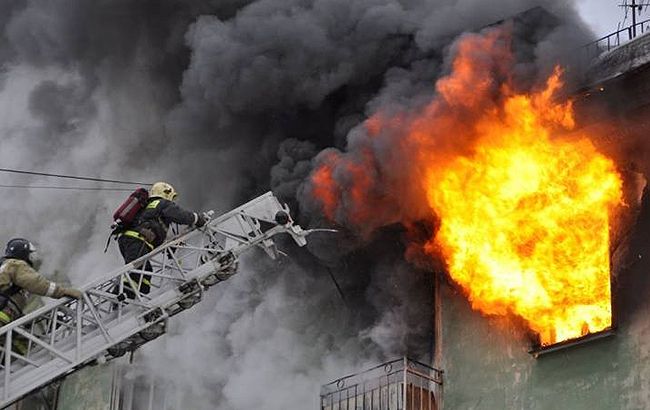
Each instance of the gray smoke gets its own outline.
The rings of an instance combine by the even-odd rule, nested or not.
[[[434,80],[447,70],[449,47],[458,36],[540,4],[559,17],[559,23],[536,37],[523,36],[517,75],[524,83],[545,72],[590,37],[568,0],[503,0],[495,3],[475,0],[318,0],[196,1],[166,0],[12,0],[0,5],[0,163],[4,167],[142,181],[169,180],[181,193],[181,204],[190,208],[223,211],[272,188],[276,194],[289,203],[302,224],[323,224],[323,217],[300,198],[318,152],[330,147],[344,150],[364,119],[378,110],[422,105],[432,96]],[[276,266],[257,253],[248,256],[235,277],[213,289],[205,301],[173,322],[169,334],[139,352],[142,368],[175,384],[191,409],[314,409],[320,384],[369,364],[406,353],[428,360],[431,344],[431,275],[409,265],[402,258],[409,241],[402,227],[380,225],[363,239],[350,232],[313,238],[308,251],[285,246],[291,257]],[[115,246],[105,256],[102,251],[112,210],[125,196],[120,192],[77,193],[33,189],[5,191],[1,204],[3,240],[22,235],[38,241],[47,257],[43,270],[63,272],[73,283],[81,284],[122,264]],[[46,179],[1,175],[0,183],[65,184]],[[330,278],[328,268],[343,289],[342,298]]]

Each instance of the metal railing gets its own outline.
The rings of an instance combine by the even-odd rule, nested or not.
[[[598,39],[584,46],[588,53],[596,55],[606,51],[610,51],[615,48],[632,40],[638,36],[650,31],[650,19],[647,19],[614,32]]]
[[[81,300],[64,299],[39,309],[0,328],[0,407],[4,407],[28,393],[88,364],[121,356],[164,333],[167,319],[199,302],[204,290],[234,274],[239,254],[254,248],[261,248],[274,258],[279,254],[272,239],[276,234],[289,233],[300,247],[305,245],[308,232],[293,223],[286,208],[269,192],[211,221],[203,227],[181,235],[139,259],[83,287]],[[134,277],[142,281],[143,275],[151,276],[151,291],[146,294],[137,290],[141,288]]]
[[[414,360],[405,357],[385,363],[360,373],[344,377],[321,387],[320,406],[321,410],[437,410],[441,399],[443,371],[439,370]]]

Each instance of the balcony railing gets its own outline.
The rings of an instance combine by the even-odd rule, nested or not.
[[[638,36],[650,31],[650,19],[645,20],[621,29],[598,39],[586,45],[585,48],[591,54],[596,55],[606,51],[609,51],[623,44],[628,42]]]
[[[387,362],[363,372],[338,379],[321,387],[321,410],[437,410],[442,395],[442,371],[408,358],[404,358]]]

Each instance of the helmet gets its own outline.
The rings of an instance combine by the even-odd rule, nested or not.
[[[36,268],[40,263],[40,259],[38,255],[37,250],[33,243],[23,238],[15,238],[8,241],[5,251],[5,258],[19,259],[24,261]]]
[[[174,188],[169,184],[165,182],[157,182],[153,184],[149,192],[150,197],[158,197],[173,201],[178,195]]]

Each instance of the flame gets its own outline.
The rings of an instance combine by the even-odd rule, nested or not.
[[[529,95],[512,95],[505,100],[503,112],[487,114],[478,124],[479,137],[472,155],[458,157],[441,168],[431,167],[424,183],[429,206],[442,220],[436,236],[427,246],[428,251],[441,251],[447,263],[450,276],[466,291],[473,307],[489,315],[517,314],[540,336],[542,346],[603,330],[612,325],[609,252],[610,211],[621,202],[622,183],[612,161],[599,153],[588,139],[569,141],[552,138],[552,126],[573,127],[572,104],[554,104],[550,98],[561,85],[557,70],[540,93]]]
[[[313,193],[320,201],[322,205],[322,209],[325,215],[328,219],[333,220],[335,214],[336,204],[338,200],[339,194],[337,191],[332,174],[333,172],[332,166],[325,164],[316,170],[311,177],[313,187]]]
[[[368,172],[372,167],[372,156],[368,153],[362,155],[362,159],[357,162],[342,160],[340,156],[330,150],[322,160],[322,165],[315,170],[311,177],[312,187],[312,195],[318,198],[323,212],[328,219],[335,220],[337,216],[337,210],[340,205],[341,198],[346,198],[346,217],[349,223],[359,226],[368,224],[375,214],[367,209],[366,199],[370,194],[372,182]],[[343,175],[348,183],[341,186],[335,177],[335,171]],[[334,167],[338,163],[341,169]]]
[[[417,113],[377,114],[366,121],[367,141],[356,137],[354,146],[347,152],[327,157],[312,176],[313,194],[320,199],[327,216],[336,218],[336,214],[358,213],[363,206],[375,212],[389,202],[385,196],[392,196],[392,204],[425,203],[430,218],[437,217],[440,226],[424,248],[428,255],[444,258],[450,277],[466,292],[473,308],[487,315],[516,316],[523,319],[544,346],[606,329],[612,325],[610,274],[610,237],[612,212],[622,203],[622,181],[613,161],[599,152],[587,135],[566,132],[576,128],[572,102],[554,99],[562,87],[561,70],[557,68],[538,91],[516,92],[510,77],[514,61],[504,31],[494,30],[486,34],[469,36],[458,41],[450,74],[436,82],[436,97]],[[379,187],[386,193],[381,204],[368,199]],[[363,166],[369,162],[384,165],[371,179],[372,170]],[[407,225],[408,210],[400,209],[390,215],[399,215]],[[397,163],[406,177],[401,179],[393,175]],[[377,148],[386,146],[393,149],[381,151]],[[417,190],[410,188],[416,180]]]

